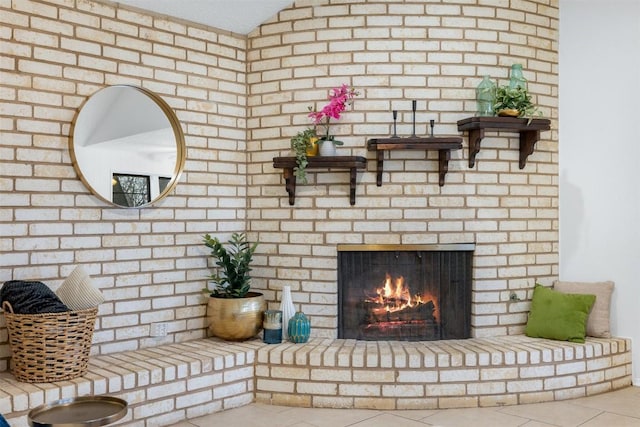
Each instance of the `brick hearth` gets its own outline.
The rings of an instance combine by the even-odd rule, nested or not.
[[[589,339],[583,344],[528,338],[524,334],[500,337],[418,342],[398,342],[314,339],[305,345],[286,344],[260,347],[256,362],[256,401],[284,405],[312,407],[390,409],[434,409],[510,405],[568,399],[614,390],[631,384],[631,343],[627,339]]]

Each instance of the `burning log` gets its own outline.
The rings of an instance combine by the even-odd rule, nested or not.
[[[368,311],[368,319],[366,319],[366,323],[394,322],[395,321],[403,322],[418,321],[437,321],[434,315],[435,305],[431,300],[425,303],[410,307],[406,307],[401,310],[394,311],[386,309],[385,307],[371,308]]]
[[[429,293],[422,295],[412,295],[402,276],[393,278],[388,273],[382,286],[375,288],[362,300],[354,305],[352,314],[357,320],[360,328],[358,339],[407,339],[411,340],[422,339],[436,339],[439,335],[438,311],[437,298]]]

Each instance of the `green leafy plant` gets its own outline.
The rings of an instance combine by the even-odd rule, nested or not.
[[[211,292],[211,296],[223,298],[243,298],[249,291],[251,278],[249,274],[251,270],[250,265],[254,253],[257,247],[258,243],[250,244],[247,240],[245,233],[234,233],[228,242],[228,249],[221,243],[218,238],[212,238],[208,233],[204,237],[204,245],[211,249],[211,256],[215,258],[218,269],[215,273],[210,276],[211,282],[215,284],[215,288]],[[208,286],[205,290],[209,292]]]
[[[312,147],[312,138],[316,138],[316,134],[315,129],[311,128],[306,129],[306,130],[299,132],[291,138],[291,147],[295,154],[297,166],[294,169],[294,175],[303,183],[307,184],[306,168],[308,164],[307,154],[307,150]]]
[[[518,110],[518,117],[527,117],[531,118],[535,115],[541,116],[541,112],[538,111],[536,106],[531,102],[531,96],[528,91],[520,86],[512,88],[506,85],[497,88],[496,91],[495,102],[493,106],[494,112],[499,115],[502,110]]]

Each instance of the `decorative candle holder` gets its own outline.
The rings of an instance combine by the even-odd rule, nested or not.
[[[417,100],[412,100],[412,104],[413,120],[413,126],[412,137],[416,137],[416,114],[417,104]]]
[[[397,119],[397,115],[398,111],[397,110],[393,110],[392,112],[393,118],[393,133],[392,137],[394,138],[398,138],[396,124]]]

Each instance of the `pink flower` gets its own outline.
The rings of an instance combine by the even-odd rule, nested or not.
[[[343,112],[345,111],[347,105],[351,103],[353,98],[360,94],[354,89],[343,83],[341,87],[330,90],[329,95],[330,102],[319,111],[311,111],[308,116],[312,119],[315,125],[321,125],[325,126],[325,134],[324,138],[329,139],[329,130],[331,118],[338,120]]]

